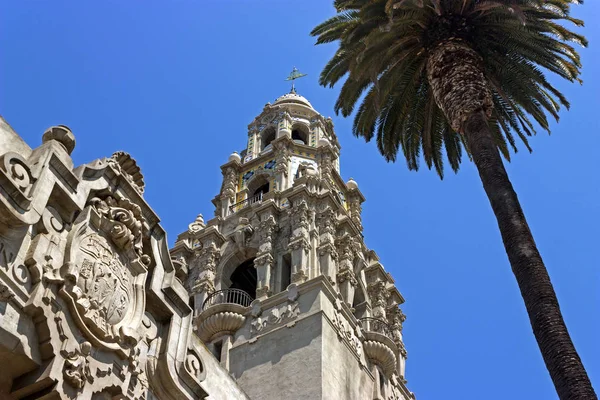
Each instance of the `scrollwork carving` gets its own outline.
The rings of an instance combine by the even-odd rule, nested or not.
[[[297,301],[287,301],[289,302],[278,307],[273,307],[265,313],[267,315],[256,316],[251,324],[253,334],[263,333],[276,327],[293,320],[299,315],[299,307]]]
[[[196,217],[195,221],[188,225],[188,232],[191,234],[197,233],[201,231],[205,226],[205,222],[202,214],[200,214]]]
[[[226,168],[223,172],[223,181],[221,189],[221,195],[224,197],[230,198],[234,196],[236,192],[236,184],[237,174],[234,168]]]
[[[131,154],[121,151],[115,153],[106,161],[110,164],[117,168],[126,179],[133,184],[133,188],[143,195],[145,186],[144,179],[140,169],[136,161],[129,155]]]
[[[359,356],[362,354],[362,347],[361,342],[355,333],[353,328],[351,326],[337,309],[334,313],[332,322],[337,332],[339,337],[345,341]]]
[[[103,223],[108,226],[106,230],[109,232],[114,243],[121,249],[129,252],[130,258],[139,258],[144,265],[150,264],[150,257],[143,253],[143,238],[146,233],[145,219],[142,215],[141,208],[129,200],[125,198],[117,200],[110,195],[103,200],[99,198],[94,198],[90,201],[92,205],[101,217]]]

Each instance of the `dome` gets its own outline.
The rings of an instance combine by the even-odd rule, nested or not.
[[[241,162],[241,156],[236,152],[234,152],[229,156],[228,161]]]
[[[294,92],[292,92],[283,95],[276,99],[273,105],[288,104],[300,104],[308,107],[312,109],[313,108],[309,101],[305,98],[301,96]]]
[[[351,178],[350,178],[348,182],[346,184],[348,188],[349,189],[351,190],[358,189],[358,185],[356,181]]]

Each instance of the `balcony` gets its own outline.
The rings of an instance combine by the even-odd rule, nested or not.
[[[230,214],[232,214],[240,210],[257,203],[261,203],[263,199],[263,194],[264,193],[260,192],[259,193],[253,196],[243,200],[230,206],[229,207]]]
[[[251,296],[243,290],[237,289],[226,289],[217,291],[208,296],[203,303],[202,307],[202,311],[203,311],[212,306],[219,304],[230,304],[239,305],[243,307],[248,307],[253,300]]]
[[[386,321],[377,318],[367,317],[359,320],[365,337],[363,347],[366,355],[373,363],[378,364],[389,378],[396,371],[397,361],[396,355],[399,349],[393,339],[392,333],[392,329]]]
[[[237,289],[226,289],[214,292],[206,298],[202,305],[200,314],[196,318],[194,323],[197,329],[197,334],[203,341],[207,342],[218,336],[225,335],[233,335],[244,323],[247,310],[253,300],[251,296],[243,290]]]

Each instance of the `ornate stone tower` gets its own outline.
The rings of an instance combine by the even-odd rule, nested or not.
[[[193,296],[194,330],[251,399],[409,399],[414,397],[405,386],[405,350],[401,335],[404,316],[399,307],[404,300],[373,250],[366,247],[362,236],[361,208],[364,198],[354,180],[345,181],[341,178],[339,163],[340,148],[331,120],[320,115],[307,100],[293,91],[267,105],[249,126],[247,148],[239,154],[234,152],[222,167],[223,183],[220,192],[213,200],[216,215],[206,223],[201,214],[177,240],[170,254]]]

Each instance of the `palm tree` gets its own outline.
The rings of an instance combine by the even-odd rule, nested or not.
[[[548,71],[570,81],[579,81],[581,64],[578,53],[569,43],[587,45],[586,39],[562,26],[565,21],[581,26],[584,22],[570,17],[570,0],[338,0],[333,2],[338,14],[313,29],[311,34],[317,37],[317,44],[339,41],[338,49],[321,73],[320,84],[331,87],[347,74],[335,106],[335,112],[350,116],[356,104],[360,103],[354,118],[353,133],[369,141],[375,136],[379,151],[389,161],[395,161],[400,147],[411,170],[418,170],[420,157],[443,178],[443,151],[453,171],[458,171],[464,149],[475,164],[496,217],[509,260],[523,297],[535,337],[560,399],[598,399],[566,328],[553,287],[501,158],[510,159],[509,146],[517,152],[515,137],[519,137],[529,151],[528,136],[534,135],[536,127],[549,131],[548,114],[557,119],[560,106],[570,107],[567,99],[545,79]]]

